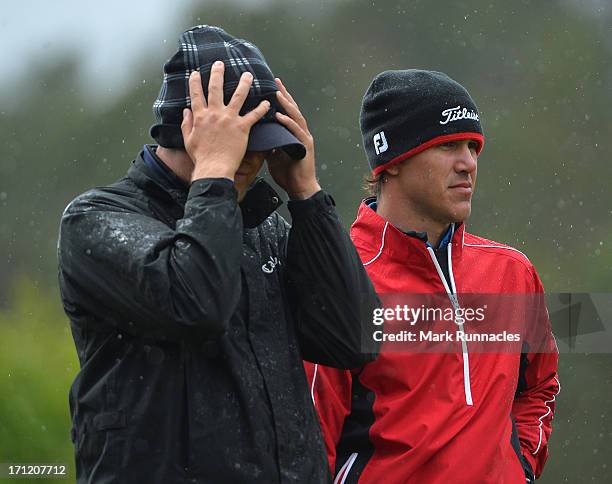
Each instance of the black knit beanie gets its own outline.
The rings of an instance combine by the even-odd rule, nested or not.
[[[473,139],[479,143],[477,154],[481,151],[484,144],[484,139],[477,107],[465,88],[442,72],[408,69],[410,70],[385,71],[376,76],[367,90],[363,99],[360,117],[360,123],[364,146],[369,163],[373,173],[378,174],[390,166],[438,144],[461,139]]]
[[[204,94],[208,97],[208,85],[212,64],[219,59],[225,63],[223,92],[225,104],[229,102],[243,73],[250,72],[253,76],[253,81],[246,100],[241,110],[241,115],[255,108],[264,98],[270,102],[270,108],[263,118],[251,128],[247,149],[253,151],[268,151],[276,148],[283,149],[292,159],[302,159],[306,153],[304,145],[288,130],[276,120],[275,113],[284,111],[277,100],[276,93],[278,89],[271,71],[261,51],[253,44],[245,40],[236,38],[217,26],[199,25],[181,33],[178,51],[163,65],[164,76],[159,94],[153,105],[153,109],[157,122],[151,129],[151,136],[162,146],[169,148],[183,148],[184,144],[180,126],[183,118],[183,108],[190,107],[189,88],[188,84],[190,73],[197,69],[201,75]]]

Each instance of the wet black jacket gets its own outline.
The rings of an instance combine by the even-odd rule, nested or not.
[[[363,365],[372,356],[361,352],[360,321],[365,321],[378,301],[358,256],[335,211],[331,197],[322,191],[305,201],[288,202],[294,223],[292,229],[275,210],[280,204],[277,194],[262,179],[255,184],[239,206],[234,185],[227,179],[197,179],[188,189],[169,190],[160,174],[144,163],[141,153],[125,177],[111,186],[93,189],[73,200],[62,216],[58,250],[60,285],[64,307],[69,316],[81,367],[69,393],[79,482],[173,483],[202,482],[324,482],[328,480],[327,460],[302,365],[302,358],[327,365],[349,368]]]

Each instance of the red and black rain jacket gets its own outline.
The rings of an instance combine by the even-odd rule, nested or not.
[[[383,350],[377,360],[352,370],[342,370],[306,363],[312,396],[321,421],[331,469],[337,483],[524,483],[540,475],[547,458],[547,443],[550,435],[556,396],[560,389],[557,372],[558,356],[552,334],[547,330],[551,340],[547,351],[531,353],[526,345],[515,352],[471,352],[469,343],[457,343],[457,351],[442,353],[388,352]],[[352,227],[351,236],[379,295],[394,293],[448,293],[450,297],[464,293],[503,294],[543,294],[542,284],[533,266],[523,253],[513,248],[466,233],[463,225],[451,228],[451,238],[442,265],[434,249],[423,240],[396,229],[364,202]]]

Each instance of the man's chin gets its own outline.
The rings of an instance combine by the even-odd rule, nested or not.
[[[242,176],[235,176],[234,182],[234,186],[238,193],[238,200],[240,203],[245,196],[249,186],[246,177]]]
[[[466,207],[459,207],[452,211],[450,215],[450,221],[453,223],[461,223],[465,221],[470,216],[471,212],[471,204]]]

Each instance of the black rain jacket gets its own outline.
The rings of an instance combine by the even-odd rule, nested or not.
[[[71,202],[62,216],[58,247],[60,287],[65,310],[69,317],[81,368],[69,392],[78,482],[109,483],[293,482],[314,483],[329,481],[328,464],[301,359],[341,368],[359,367],[372,359],[374,353],[361,352],[362,334],[378,300],[361,262],[336,213],[332,198],[322,191],[307,200],[289,202],[293,228],[275,211],[282,202],[265,180],[257,181],[239,206],[234,186],[228,179],[201,179],[182,190],[166,189],[161,175],[143,162],[142,152],[123,179],[108,187],[92,189]]]

